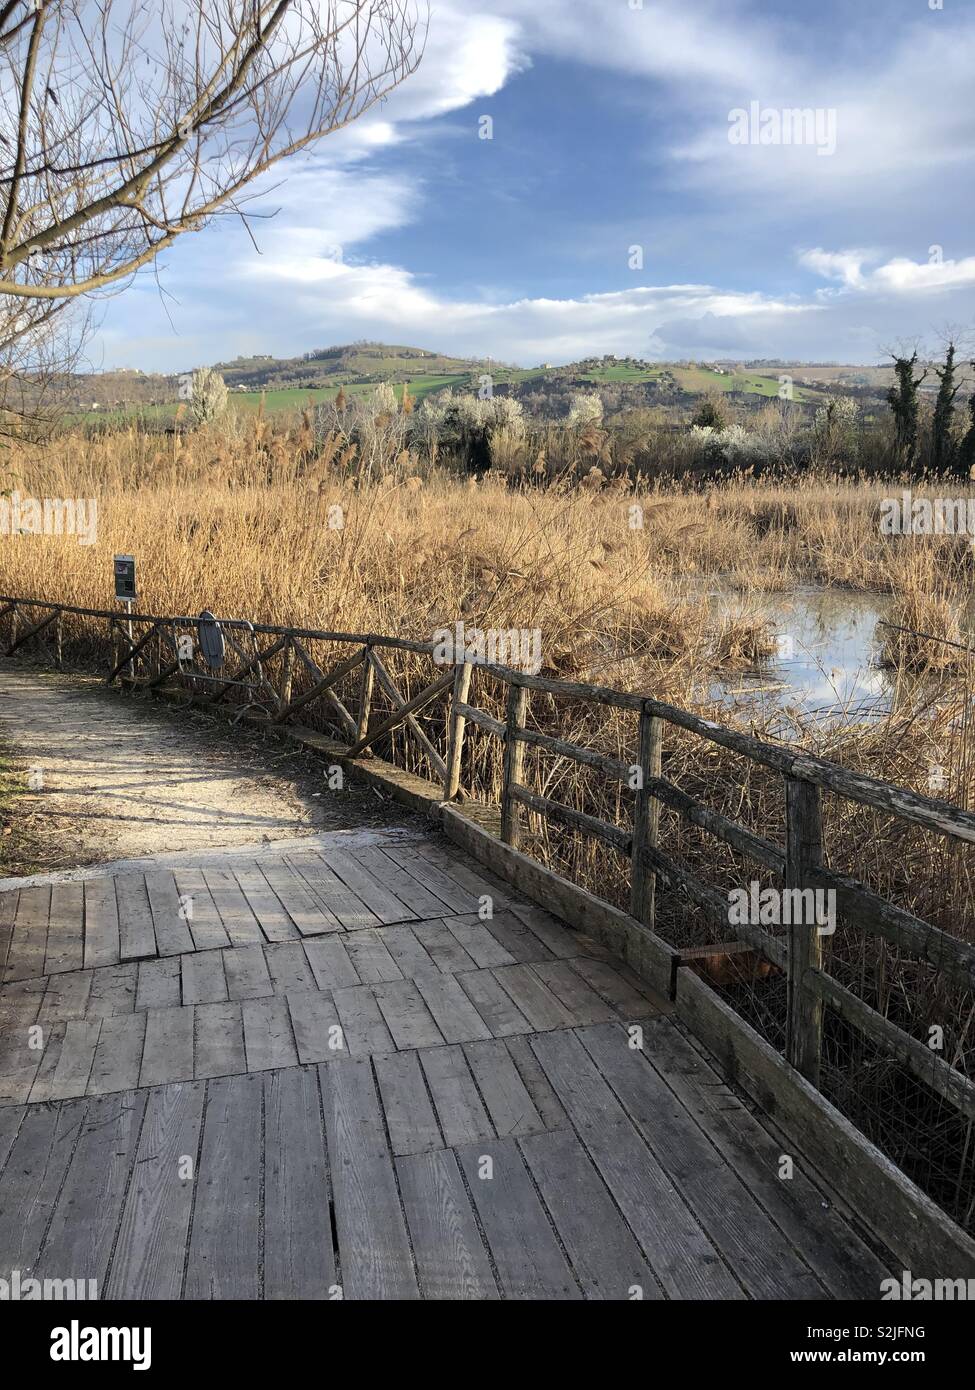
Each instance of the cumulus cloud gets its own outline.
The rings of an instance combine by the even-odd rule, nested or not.
[[[865,294],[915,295],[975,286],[975,255],[957,260],[943,258],[940,247],[932,247],[928,262],[919,262],[903,256],[893,258],[865,272],[864,267],[868,261],[880,259],[873,253],[855,250],[832,252],[816,249],[801,253],[799,259],[801,264],[825,278],[841,281],[845,291],[855,291]]]

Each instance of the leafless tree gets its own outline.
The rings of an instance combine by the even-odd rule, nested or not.
[[[250,184],[280,161],[357,119],[412,72],[420,60],[425,30],[414,0],[125,0],[0,0],[0,296],[55,302],[119,285],[184,233],[198,229],[220,211],[245,214]]]

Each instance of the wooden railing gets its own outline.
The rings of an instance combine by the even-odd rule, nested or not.
[[[270,725],[283,725],[315,701],[325,703],[325,721],[339,732],[346,757],[368,756],[379,740],[405,730],[450,802],[461,795],[465,730],[470,723],[503,742],[501,838],[517,850],[526,811],[598,839],[630,860],[629,911],[635,922],[653,928],[658,883],[680,890],[727,934],[728,899],[659,848],[659,815],[663,805],[777,876],[785,889],[833,892],[838,914],[934,969],[944,981],[975,992],[975,947],[887,900],[857,880],[826,867],[821,804],[825,792],[883,812],[954,841],[975,844],[975,814],[794,749],[759,739],[652,698],[593,685],[556,680],[485,662],[451,664],[410,698],[403,694],[379,652],[397,650],[435,659],[433,642],[226,620],[221,624],[240,664],[230,675],[238,681],[260,669]],[[779,937],[755,924],[736,922],[734,931],[785,974],[788,987],[786,1054],[799,1073],[818,1084],[826,1005],[970,1121],[975,1121],[975,1082],[868,1004],[824,970],[820,926],[800,920]],[[187,686],[206,685],[206,676],[188,673],[178,658],[178,637],[197,627],[198,619],[123,613],[0,596],[0,621],[8,623],[7,656],[33,642],[60,661],[64,623],[104,622],[113,653],[107,680],[126,678],[143,690],[162,685],[178,673]],[[667,726],[684,730],[781,774],[785,782],[785,822],[780,845],[702,804],[662,775],[662,750]],[[580,700],[633,713],[639,720],[638,751],[631,765],[528,726],[530,693]],[[530,746],[591,768],[634,792],[632,822],[626,829],[534,792],[524,781],[525,751]],[[479,669],[508,687],[504,722],[471,703],[472,677]],[[444,752],[437,748],[416,717],[441,696],[446,702]],[[314,641],[355,648],[325,672],[306,649]],[[359,669],[356,711],[345,705],[335,687]],[[234,635],[244,628],[266,646],[248,654]],[[372,702],[377,685],[393,709],[375,720]],[[281,657],[277,686],[265,675],[270,658]],[[213,706],[230,697],[228,687],[200,697]],[[296,668],[308,683],[296,694]]]

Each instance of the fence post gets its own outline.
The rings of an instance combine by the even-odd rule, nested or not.
[[[512,683],[509,687],[507,706],[502,803],[502,841],[514,848],[518,848],[521,836],[521,824],[518,805],[511,793],[512,786],[522,781],[524,758],[524,744],[518,735],[525,725],[528,693],[526,687]]]
[[[368,644],[364,648],[362,677],[360,685],[356,732],[356,741],[367,736],[375,677],[375,670],[371,660],[372,645]]]
[[[633,917],[652,928],[655,920],[655,895],[656,875],[647,865],[645,850],[648,846],[655,848],[658,843],[660,803],[648,788],[649,780],[661,776],[663,720],[644,709],[640,713],[638,766],[640,771],[640,783],[637,789],[634,809],[630,912]]]
[[[788,930],[788,1001],[786,1047],[787,1060],[812,1084],[818,1086],[822,1043],[823,1015],[822,1001],[803,983],[807,970],[822,968],[822,941],[815,913],[805,913],[805,898],[793,897],[793,909]],[[810,870],[822,864],[822,817],[820,788],[814,784],[786,776],[786,854],[783,882],[785,889],[812,890]],[[800,901],[804,908],[796,910]]]
[[[457,797],[460,787],[462,755],[466,723],[466,718],[458,713],[458,705],[468,701],[473,669],[473,664],[462,662],[454,666],[454,682],[450,710],[444,796],[446,801],[452,801]]]
[[[293,658],[293,648],[290,637],[284,649],[281,694],[279,698],[279,713],[285,709],[291,702]]]

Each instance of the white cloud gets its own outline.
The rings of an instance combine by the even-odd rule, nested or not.
[[[955,261],[935,255],[927,262],[918,262],[906,257],[896,257],[864,273],[864,264],[879,258],[873,253],[855,250],[832,252],[816,249],[799,254],[800,263],[824,277],[842,282],[843,292],[854,291],[866,294],[914,295],[975,286],[975,255]],[[941,249],[932,247],[932,252]]]

